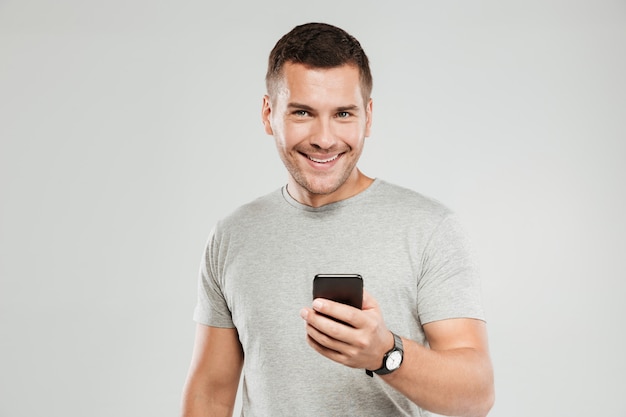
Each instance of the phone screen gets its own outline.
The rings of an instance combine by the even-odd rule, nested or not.
[[[362,309],[363,289],[363,280],[361,275],[357,274],[318,274],[314,277],[313,284],[313,298],[324,298],[328,299],[352,306],[359,309]]]

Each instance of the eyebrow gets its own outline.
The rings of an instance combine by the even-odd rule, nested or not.
[[[308,105],[300,103],[294,102],[290,102],[287,107],[290,108],[294,108],[309,111],[315,111],[313,110],[315,109]],[[350,105],[346,106],[341,106],[334,109],[338,112],[349,111],[354,111],[359,109],[359,106],[355,105]]]

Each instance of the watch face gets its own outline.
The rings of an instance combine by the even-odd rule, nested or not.
[[[400,365],[402,361],[402,356],[400,352],[398,351],[392,351],[387,358],[386,363],[386,368],[390,370],[394,370],[398,368]]]

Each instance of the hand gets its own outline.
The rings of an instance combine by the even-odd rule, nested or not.
[[[393,334],[386,328],[381,311],[376,301],[368,292],[364,291],[362,310],[340,303],[325,299],[318,298],[313,301],[313,308],[303,308],[300,313],[306,324],[307,341],[312,348],[322,355],[334,361],[350,367],[374,370],[381,367],[384,354],[394,346]],[[331,318],[342,321],[337,322]]]

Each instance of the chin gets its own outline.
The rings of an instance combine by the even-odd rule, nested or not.
[[[302,190],[312,195],[330,195],[338,191],[349,180],[352,170],[331,173],[321,174],[313,174],[309,173],[304,170],[295,170],[290,170],[291,176]]]
[[[310,181],[305,179],[305,181],[299,182],[300,186],[307,190],[310,193],[316,195],[329,195],[337,191],[343,185],[345,181],[335,180],[337,181],[326,181],[322,182],[318,181]]]

